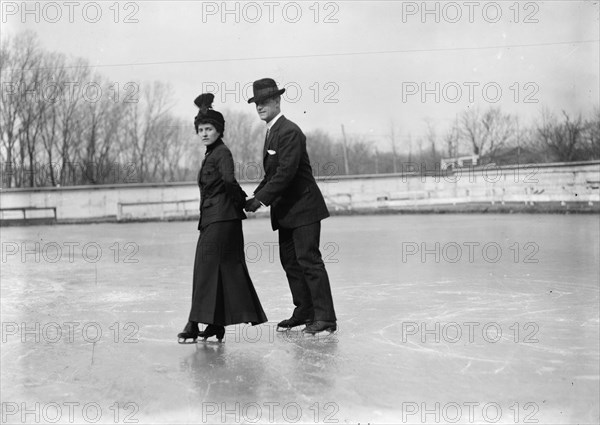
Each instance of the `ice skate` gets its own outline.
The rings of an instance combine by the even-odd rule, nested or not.
[[[326,331],[331,334],[335,332],[337,328],[336,322],[320,321],[316,321],[310,324],[302,331],[307,334],[314,335],[320,332]]]
[[[178,334],[178,343],[183,344],[191,344],[196,343],[197,337],[199,336],[199,332],[198,323],[189,321],[182,332]],[[187,342],[189,338],[192,342]]]
[[[200,332],[198,336],[202,337],[205,342],[209,337],[213,336],[216,336],[217,340],[221,343],[224,336],[225,331],[225,327],[224,326],[216,325],[209,324],[205,329],[205,330]]]
[[[289,318],[291,319],[287,319],[282,321],[278,323],[277,328],[277,332],[283,332],[288,331],[295,327],[303,325],[309,325],[312,321],[308,319],[298,319],[294,317]]]

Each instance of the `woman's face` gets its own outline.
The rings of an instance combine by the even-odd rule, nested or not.
[[[200,124],[198,127],[198,134],[201,139],[202,143],[206,146],[208,146],[215,142],[219,137],[220,135],[212,124]]]

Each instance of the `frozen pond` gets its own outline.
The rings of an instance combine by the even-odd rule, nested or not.
[[[304,337],[300,332],[275,333],[275,324],[292,313],[291,295],[277,254],[276,235],[265,218],[244,221],[248,267],[270,323],[259,326],[228,327],[224,343],[177,344],[176,334],[184,328],[190,306],[192,267],[198,233],[194,222],[111,224],[2,228],[1,298],[2,316],[2,422],[7,423],[59,422],[92,423],[432,423],[594,423],[599,421],[599,221],[597,215],[397,215],[383,216],[332,217],[323,222],[321,248],[331,280],[339,332],[329,336]]]

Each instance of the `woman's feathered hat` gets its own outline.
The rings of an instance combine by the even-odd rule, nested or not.
[[[219,112],[212,109],[212,103],[214,99],[214,95],[211,93],[203,93],[194,100],[194,104],[200,109],[194,120],[195,131],[198,133],[198,125],[207,123],[213,125],[217,131],[223,136],[225,121],[223,115]]]

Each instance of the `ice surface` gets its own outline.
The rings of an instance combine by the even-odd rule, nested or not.
[[[2,228],[1,298],[2,316],[2,422],[69,422],[71,413],[75,423],[212,423],[448,423],[597,423],[599,419],[599,225],[597,216],[514,215],[398,215],[384,216],[333,217],[323,222],[321,246],[331,281],[339,328],[335,335],[304,336],[298,331],[275,333],[275,324],[292,313],[291,297],[275,246],[277,236],[264,218],[244,221],[248,267],[270,323],[255,327],[244,325],[228,327],[224,343],[177,344],[176,334],[182,330],[189,312],[194,251],[198,234],[195,222],[79,225]]]

